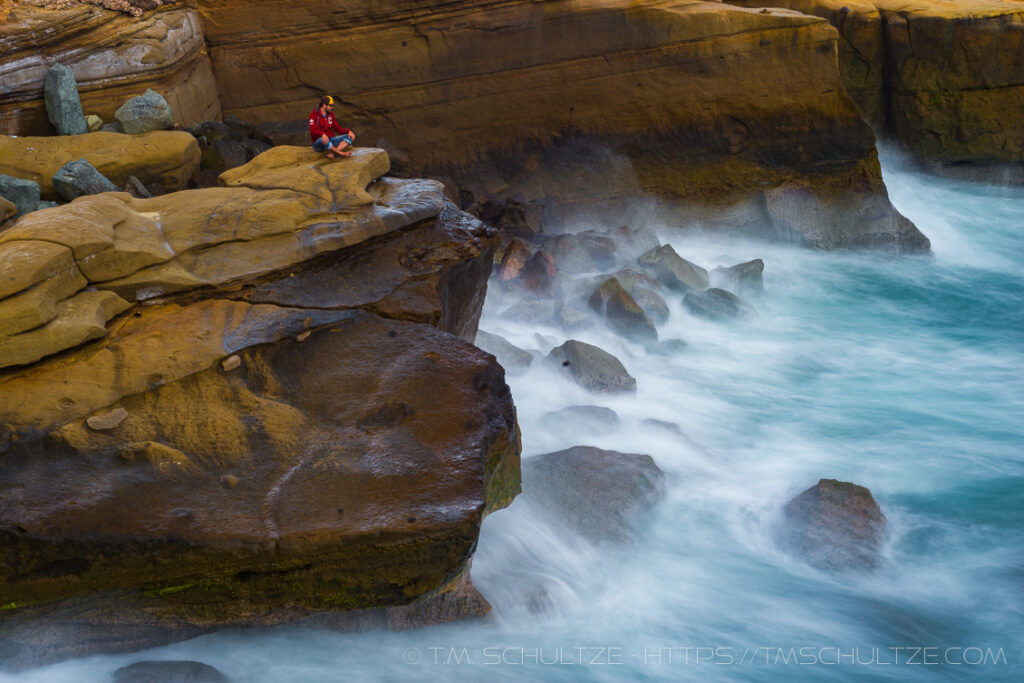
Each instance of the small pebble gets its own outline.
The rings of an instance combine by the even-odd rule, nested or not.
[[[223,361],[221,365],[224,372],[229,372],[241,366],[241,358],[236,354],[229,357]]]
[[[118,407],[105,413],[97,414],[90,417],[85,422],[91,429],[99,431],[113,429],[123,422],[128,417],[128,413],[123,407]]]

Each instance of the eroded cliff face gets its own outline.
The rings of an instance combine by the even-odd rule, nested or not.
[[[136,649],[232,625],[272,624],[311,617],[329,625],[411,626],[482,614],[489,608],[468,580],[469,565],[484,514],[508,504],[519,491],[519,438],[511,396],[497,361],[472,345],[495,242],[486,227],[447,203],[435,181],[378,179],[389,165],[383,150],[361,149],[350,159],[330,162],[308,149],[279,147],[220,177],[223,187],[179,192],[141,201],[123,192],[84,197],[67,205],[30,214],[0,233],[0,316],[0,400],[0,568],[4,600],[0,610],[6,666],[16,668],[91,651]],[[37,319],[11,327],[6,324],[34,305]],[[64,334],[87,323],[90,336]]]
[[[357,10],[340,1],[290,5],[203,0],[198,3],[226,113],[253,120],[302,120],[321,92],[333,92],[341,102],[335,113],[365,140],[384,138],[410,156],[414,173],[445,175],[476,196],[544,201],[555,223],[582,207],[607,211],[623,202],[650,196],[683,205],[726,207],[753,199],[747,225],[761,224],[763,232],[818,247],[865,246],[910,250],[928,244],[888,203],[875,154],[873,135],[843,88],[836,66],[837,33],[820,18],[782,10],[753,11],[710,2],[647,0],[452,3],[392,2]],[[814,220],[791,219],[803,213]]]
[[[1018,0],[855,0],[730,0],[731,4],[749,7],[762,6],[784,7],[829,19],[842,37],[839,54],[844,83],[866,117],[880,134],[892,136],[919,158],[931,164],[975,163],[980,164],[1020,164],[1024,159],[1024,79],[1024,4]],[[1024,172],[1018,168],[1016,175],[1024,181]]]
[[[0,133],[7,135],[48,135],[53,133],[43,102],[43,87],[47,68],[58,61],[71,68],[77,80],[84,112],[112,121],[114,112],[126,100],[151,88],[161,93],[172,107],[177,123],[185,125],[220,117],[220,101],[196,11],[182,2],[148,11],[140,18],[88,5],[78,5],[59,10],[49,10],[26,3],[14,5],[0,27]]]

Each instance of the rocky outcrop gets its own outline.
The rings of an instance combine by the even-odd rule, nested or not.
[[[779,532],[782,545],[818,568],[833,570],[853,570],[873,568],[879,564],[878,554],[885,534],[886,518],[868,489],[852,483],[822,478],[815,486],[808,489],[789,502],[783,510],[783,525]]]
[[[135,649],[228,626],[316,619],[318,624],[411,626],[482,614],[488,607],[469,582],[468,567],[484,514],[509,503],[519,490],[519,439],[511,397],[497,361],[472,345],[495,240],[482,224],[447,204],[434,181],[378,179],[389,164],[382,150],[361,149],[349,159],[332,162],[307,149],[278,148],[221,177],[223,187],[187,191],[144,200],[119,192],[80,198],[69,205],[31,214],[0,235],[0,304],[41,290],[114,298],[120,307],[146,299],[99,326],[101,337],[26,366],[0,371],[0,579],[5,587],[0,623],[11,657],[2,664],[14,668],[100,649]],[[63,321],[59,302],[55,320],[5,338],[9,341]]]
[[[165,96],[179,124],[186,125],[220,117],[220,102],[197,14],[186,2],[161,6],[138,18],[84,4],[53,12],[24,2],[14,5],[5,22],[0,18],[0,133],[7,135],[48,135],[53,133],[44,104],[44,82],[48,68],[57,61],[69,67],[77,80],[83,111],[111,122],[114,113],[126,100],[151,88]]]
[[[545,229],[584,211],[606,220],[639,197],[661,198],[674,221],[732,228],[738,221],[719,217],[736,203],[744,203],[749,231],[824,248],[867,246],[901,250],[927,249],[927,242],[888,202],[874,148],[874,137],[842,85],[836,66],[837,33],[822,19],[784,10],[754,11],[711,2],[668,0],[615,0],[599,3],[476,0],[440,6],[392,2],[357,8],[334,2],[307,12],[271,1],[199,0],[198,4],[225,111],[251,121],[302,120],[319,94],[310,84],[339,96],[338,116],[364,139],[385,138],[408,154],[417,172],[451,177],[468,196],[499,202],[517,198],[526,207],[545,202]],[[804,211],[814,214],[808,221],[793,218]]]
[[[171,191],[185,188],[189,179],[199,167],[200,153],[195,138],[187,133],[178,131],[157,131],[138,136],[130,136],[117,133],[101,132],[62,137],[16,137],[0,136],[0,173],[38,182],[43,198],[56,199],[53,177],[67,162],[84,158],[103,175],[119,186],[124,184],[132,174],[145,184],[153,183]]]
[[[1024,106],[1024,77],[1019,66],[1024,60],[1024,6],[1014,0],[974,0],[954,3],[938,0],[729,0],[732,5],[784,7],[827,18],[840,33],[839,62],[844,84],[864,114],[881,135],[892,136],[921,159],[932,164],[1017,164],[1013,177],[1024,182],[1024,119],[1019,115]]]

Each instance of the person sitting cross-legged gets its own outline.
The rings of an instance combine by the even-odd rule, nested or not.
[[[355,138],[355,132],[340,126],[333,115],[334,101],[333,97],[326,95],[321,99],[318,107],[311,112],[309,119],[309,127],[313,149],[318,152],[326,152],[326,156],[331,159],[338,157],[349,157],[352,153],[347,149],[353,145]]]

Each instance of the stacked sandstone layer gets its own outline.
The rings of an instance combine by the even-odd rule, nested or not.
[[[47,68],[58,62],[70,67],[77,80],[84,113],[98,115],[105,121],[112,121],[114,112],[124,101],[151,88],[161,93],[173,109],[177,122],[184,125],[220,117],[220,103],[197,12],[183,3],[159,7],[138,18],[88,5],[77,5],[56,11],[20,2],[0,22],[0,133],[7,135],[45,135],[53,133],[43,102],[43,89]]]
[[[512,400],[500,365],[473,345],[495,240],[479,222],[450,206],[436,181],[380,179],[390,163],[382,150],[361,149],[351,158],[331,163],[307,149],[279,147],[220,177],[223,186],[141,200],[124,193],[105,193],[28,215],[0,232],[0,315],[39,308],[36,319],[0,317],[0,533],[0,616],[6,667],[16,668],[100,649],[136,649],[226,626],[276,623],[314,617],[327,624],[407,627],[484,613],[488,607],[467,578],[483,515],[507,504],[519,491],[519,439]],[[13,347],[38,354],[14,357]],[[36,345],[16,344],[32,334]]]
[[[682,0],[553,0],[545,3],[485,0],[443,4],[395,0],[361,7],[329,0],[286,5],[268,0],[242,4],[228,0],[201,0],[198,4],[225,112],[250,120],[302,120],[322,91],[338,96],[336,114],[365,140],[385,139],[409,155],[415,172],[445,175],[477,196],[539,200],[571,210],[604,207],[643,197],[722,207],[753,198],[751,225],[760,221],[769,234],[819,247],[870,246],[903,249],[925,248],[927,241],[891,209],[882,183],[871,132],[843,87],[836,67],[837,33],[822,19],[784,10],[753,11],[717,3]]]
[[[878,133],[895,138],[918,158],[929,163],[1021,164],[1024,160],[1024,34],[1024,2],[1016,0],[728,0],[732,4],[748,7],[783,7],[827,18],[840,33],[840,68],[845,86]]]

